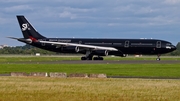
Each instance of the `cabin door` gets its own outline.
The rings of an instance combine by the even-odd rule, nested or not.
[[[129,41],[125,41],[124,47],[128,48],[129,46]]]
[[[156,46],[156,48],[161,48],[161,41],[157,41]]]

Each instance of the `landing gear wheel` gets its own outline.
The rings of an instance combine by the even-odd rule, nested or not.
[[[93,54],[91,54],[91,51],[86,51],[86,56],[81,57],[81,60],[92,60]]]
[[[87,58],[85,57],[81,57],[81,60],[87,60]]]
[[[99,60],[103,60],[103,57],[99,57]]]
[[[162,60],[160,58],[160,54],[158,54],[156,60],[158,61]]]
[[[158,61],[162,60],[160,58],[156,58],[157,62]]]
[[[92,60],[92,57],[90,56],[86,59],[88,60]]]
[[[94,57],[93,60],[98,60],[98,57]]]
[[[93,60],[103,60],[103,57],[94,57]]]
[[[83,56],[82,58],[81,56],[81,60],[92,60],[92,56],[88,56],[88,57]]]

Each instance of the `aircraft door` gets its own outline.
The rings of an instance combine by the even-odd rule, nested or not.
[[[156,48],[161,48],[161,41],[157,41],[156,46]]]
[[[125,41],[124,47],[127,48],[129,47],[129,41]]]

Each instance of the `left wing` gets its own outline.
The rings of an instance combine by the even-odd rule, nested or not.
[[[43,41],[37,41],[41,43],[46,43],[54,45],[58,45],[71,46],[75,46],[79,47],[84,48],[95,50],[103,50],[114,51],[118,51],[118,49],[111,47],[106,47],[91,45],[80,44],[74,43],[69,43],[57,42]]]

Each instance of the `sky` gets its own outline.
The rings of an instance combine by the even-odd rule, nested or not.
[[[0,0],[0,44],[6,44],[10,46],[21,46],[26,44],[17,41],[5,38],[9,36],[21,38],[23,37],[16,18],[16,15],[24,15],[30,22],[35,28],[38,32],[47,37],[54,38],[64,38],[62,37],[70,38],[74,37],[75,38],[127,38],[135,39],[144,38],[150,39],[151,38],[156,39],[160,39],[172,42],[175,46],[180,40],[180,0]]]

